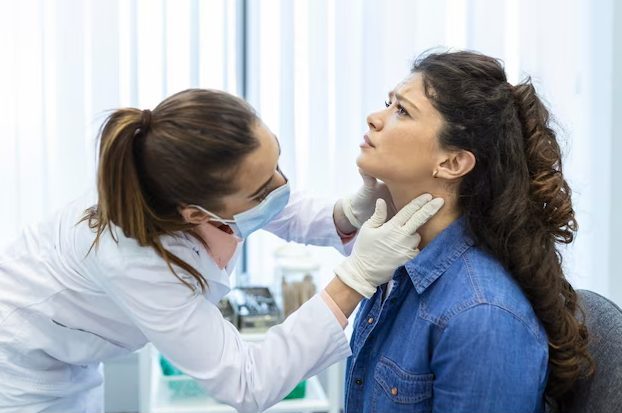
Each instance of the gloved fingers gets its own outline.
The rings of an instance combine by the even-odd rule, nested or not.
[[[419,254],[419,249],[409,240],[407,240],[408,243],[403,245],[400,249],[401,253],[399,260],[395,257],[396,258],[393,262],[397,268],[398,267],[405,264],[414,258]]]
[[[387,216],[387,207],[386,202],[380,198],[376,200],[376,204],[374,213],[364,225],[366,225],[372,228],[377,228],[384,224],[386,220]]]
[[[412,215],[404,225],[403,228],[408,234],[413,234],[434,215],[441,209],[444,204],[444,200],[441,198],[435,198],[424,205]]]
[[[427,203],[433,199],[432,195],[428,194],[423,194],[413,200],[407,204],[400,210],[399,210],[391,220],[391,221],[399,226],[403,226],[413,215]]]
[[[356,228],[361,228],[363,223],[358,219],[354,213],[352,204],[352,200],[348,197],[341,199],[341,206],[343,213],[352,226]]]
[[[409,239],[409,244],[414,250],[418,251],[418,247],[421,241],[421,236],[417,233],[415,232],[411,237],[410,241]]]

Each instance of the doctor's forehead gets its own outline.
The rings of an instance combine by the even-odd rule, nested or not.
[[[277,160],[281,153],[281,147],[280,142],[276,134],[271,131],[269,127],[264,124],[263,122],[259,121],[255,126],[254,130],[257,137],[260,141],[262,145],[266,145],[270,147],[274,151],[276,151]]]
[[[245,157],[240,166],[238,175],[239,183],[244,186],[251,184],[251,186],[267,181],[274,173],[277,167],[280,155],[280,145],[276,136],[262,123],[258,122],[253,129],[255,135],[259,142],[259,146]]]

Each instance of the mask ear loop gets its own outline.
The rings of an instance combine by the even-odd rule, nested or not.
[[[208,220],[214,220],[222,223],[227,225],[236,223],[234,219],[226,219],[222,218],[198,205],[192,204],[191,204],[187,206],[195,208],[208,215],[211,218]]]

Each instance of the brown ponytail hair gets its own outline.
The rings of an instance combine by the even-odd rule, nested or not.
[[[442,147],[468,150],[476,156],[476,167],[461,181],[458,191],[459,208],[477,244],[491,253],[506,267],[521,287],[545,329],[549,340],[549,375],[546,392],[548,403],[563,403],[571,396],[573,387],[578,378],[593,373],[593,362],[587,350],[588,333],[585,325],[575,317],[578,310],[577,295],[564,275],[557,243],[572,243],[577,227],[571,200],[571,192],[562,172],[561,151],[554,132],[550,125],[549,113],[539,98],[530,80],[514,87],[508,83],[502,64],[496,59],[472,52],[452,52],[426,54],[415,61],[411,72],[422,73],[426,94],[445,120],[439,139]]]
[[[235,191],[233,178],[243,157],[260,145],[251,130],[258,119],[254,111],[246,102],[227,93],[213,90],[189,89],[178,93],[162,101],[152,112],[129,108],[116,110],[105,121],[100,131],[99,162],[97,176],[98,202],[96,206],[87,210],[83,219],[97,232],[91,249],[97,246],[106,228],[116,241],[113,225],[122,230],[125,236],[134,239],[142,246],[152,247],[162,257],[173,274],[182,282],[191,288],[193,287],[177,274],[173,266],[180,268],[195,278],[203,291],[207,288],[205,280],[195,268],[166,249],[159,237],[189,230],[194,226],[185,222],[179,212],[179,207],[185,204],[196,204],[210,210],[217,210],[222,207],[218,199]]]

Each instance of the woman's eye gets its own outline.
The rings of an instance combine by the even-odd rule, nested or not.
[[[409,115],[403,107],[398,103],[396,106],[396,112],[398,115],[399,116],[407,116]],[[385,100],[385,107],[388,108],[394,103],[389,100]]]

